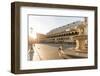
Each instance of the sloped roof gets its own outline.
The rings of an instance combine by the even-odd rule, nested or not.
[[[78,21],[65,25],[61,27],[56,28],[47,33],[47,35],[58,33],[65,31],[67,30],[65,29],[70,29],[70,28],[75,26],[79,26],[84,22],[80,21]]]

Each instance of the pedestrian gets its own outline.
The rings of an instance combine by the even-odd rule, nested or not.
[[[64,51],[61,45],[58,49],[58,55],[62,58],[63,57],[64,59],[63,55],[64,57]]]
[[[36,44],[32,45],[31,43],[28,54],[29,56],[29,60],[32,61],[33,59],[34,54],[34,50],[33,46],[36,46],[34,45]]]

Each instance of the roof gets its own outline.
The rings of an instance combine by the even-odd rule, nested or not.
[[[65,31],[71,28],[72,27],[76,26],[80,26],[83,22],[81,21],[77,21],[63,26],[61,27],[56,28],[47,33],[47,35],[58,33]]]

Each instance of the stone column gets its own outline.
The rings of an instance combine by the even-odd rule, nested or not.
[[[76,41],[76,49],[83,50],[87,49],[85,47],[85,40],[83,39],[79,39],[77,40]]]
[[[85,41],[87,38],[87,36],[83,35],[75,37],[74,37],[76,41],[76,48],[74,48],[78,51],[87,51],[86,45],[84,44],[86,44]]]

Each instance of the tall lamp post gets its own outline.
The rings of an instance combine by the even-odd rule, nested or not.
[[[33,37],[32,39],[33,28],[31,26],[29,33],[29,46],[28,44],[29,48],[28,52],[29,60],[32,61],[33,59],[34,52],[33,43]]]

